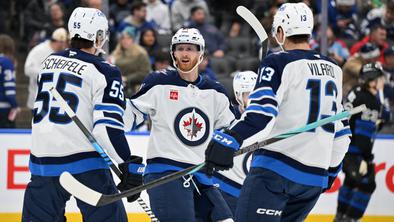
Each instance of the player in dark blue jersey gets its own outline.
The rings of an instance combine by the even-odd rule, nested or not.
[[[348,94],[345,108],[351,108],[363,104],[367,105],[367,109],[361,113],[354,115],[350,118],[350,124],[352,135],[350,146],[343,162],[343,171],[345,175],[344,183],[339,191],[337,212],[335,222],[356,222],[360,220],[364,213],[367,207],[372,194],[376,188],[374,164],[373,161],[374,156],[372,152],[375,137],[382,124],[390,119],[390,111],[384,106],[383,99],[379,99],[379,91],[383,90],[385,77],[381,65],[376,63],[370,63],[363,66],[360,72],[360,79],[361,84],[357,86]]]
[[[18,105],[16,99],[16,91],[15,72],[13,59],[14,49],[14,43],[11,37],[7,35],[3,34],[0,37],[0,128],[15,128],[15,120],[16,116],[19,111]]]

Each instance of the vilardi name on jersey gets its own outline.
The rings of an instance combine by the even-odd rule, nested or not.
[[[30,169],[32,174],[44,176],[58,176],[65,169],[71,173],[81,173],[89,170],[100,169],[108,169],[107,165],[103,159],[93,148],[84,135],[60,107],[49,91],[50,87],[55,87],[74,111],[82,122],[93,134],[101,145],[106,148],[111,157],[120,163],[130,157],[130,150],[123,131],[123,116],[125,105],[122,89],[120,70],[98,57],[76,49],[71,49],[50,55],[43,63],[43,68],[38,77],[38,91],[34,107],[32,130],[32,145],[30,163]]]
[[[341,99],[342,95],[342,70],[328,58],[311,51],[299,50],[289,50],[289,51],[271,54],[264,59],[260,67],[259,77],[254,91],[248,96],[251,101],[241,118],[232,125],[231,129],[236,131],[245,140],[243,144],[245,146],[257,140],[288,132],[289,129],[297,128],[342,111]],[[347,149],[345,141],[339,139],[350,133],[349,127],[344,125],[340,120],[316,129],[273,144],[256,151],[251,166],[267,168],[295,182],[307,185],[326,187],[327,183],[327,170],[337,159],[335,154],[338,150]],[[339,142],[334,142],[334,138]]]
[[[193,164],[198,164],[204,161],[204,152],[209,142],[214,129],[219,129],[228,126],[234,119],[229,100],[222,85],[207,78],[201,76],[194,82],[188,82],[182,79],[176,70],[172,69],[168,69],[159,72],[155,72],[146,77],[140,90],[131,99],[132,104],[140,113],[149,114],[152,121],[151,137],[149,139],[147,155],[147,165],[145,174],[162,172],[170,170],[179,170],[187,167]],[[210,184],[201,173],[195,174],[201,183]]]

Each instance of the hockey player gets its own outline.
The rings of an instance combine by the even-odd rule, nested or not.
[[[347,153],[343,162],[343,170],[345,174],[345,178],[344,183],[339,191],[337,212],[335,221],[340,222],[356,222],[362,217],[367,207],[372,194],[376,188],[374,167],[372,149],[376,132],[380,129],[383,122],[389,120],[389,111],[386,110],[378,97],[378,91],[383,90],[384,84],[384,74],[380,65],[376,63],[370,63],[363,66],[360,72],[361,85],[357,86],[348,94],[345,108],[351,108],[361,104],[366,104],[367,109],[361,113],[350,117],[350,125],[352,133],[352,139]]]
[[[234,167],[228,171],[223,171],[215,172],[213,178],[215,185],[217,185],[221,192],[223,197],[226,201],[232,212],[235,216],[235,212],[240,191],[244,180],[248,171],[248,167],[250,155],[243,155],[237,156],[234,160]],[[236,117],[238,120],[248,104],[248,99],[250,92],[252,92],[256,83],[257,78],[257,74],[252,71],[243,71],[238,73],[234,76],[233,83],[233,88],[236,100],[238,102],[238,106],[235,108],[236,112]]]
[[[229,99],[222,85],[206,77],[199,75],[197,66],[202,62],[205,45],[204,39],[197,29],[179,29],[172,38],[170,51],[175,69],[171,68],[151,73],[145,79],[140,89],[131,99],[131,107],[135,112],[128,117],[132,118],[148,114],[152,121],[151,135],[149,139],[147,154],[147,165],[144,175],[144,181],[149,182],[192,165],[200,163],[204,160],[204,151],[209,142],[214,130],[229,126],[234,119]],[[232,221],[232,214],[217,188],[213,186],[213,181],[203,173],[198,173],[182,178],[149,190],[148,191],[151,206],[154,213],[161,222],[194,221],[196,217],[206,220],[219,221]],[[208,205],[203,209],[209,209],[209,213],[199,211],[201,204]],[[203,218],[209,214],[211,218]]]
[[[125,106],[120,70],[96,56],[107,39],[108,22],[104,14],[97,9],[80,7],[75,9],[71,15],[68,25],[71,39],[71,48],[51,55],[44,60],[38,79],[38,89],[32,123],[32,143],[29,167],[32,176],[25,192],[22,221],[65,221],[64,213],[66,203],[70,198],[70,194],[63,189],[59,182],[59,176],[62,172],[67,171],[74,175],[78,180],[100,192],[108,194],[117,192],[110,170],[103,158],[92,147],[84,135],[60,107],[49,92],[50,87],[55,87],[68,103],[84,124],[92,133],[115,161],[119,163],[119,167],[123,174],[118,189],[129,189],[142,184],[142,175],[133,170],[141,166],[141,158],[130,155],[130,150],[124,134],[122,116]],[[77,204],[82,214],[84,221],[127,221],[127,216],[122,202],[119,201],[104,207],[94,207],[77,200]],[[135,200],[139,195],[130,198]]]
[[[284,51],[270,54],[261,62],[258,79],[254,91],[249,95],[250,103],[242,115],[241,119],[236,121],[223,133],[216,131],[206,151],[206,163],[208,172],[214,170],[225,170],[231,168],[233,164],[233,154],[241,145],[245,146],[272,136],[285,133],[292,129],[297,128],[342,111],[341,101],[342,95],[342,70],[327,57],[310,50],[308,40],[313,30],[313,14],[305,3],[286,3],[279,8],[274,17],[273,26],[273,36]],[[341,120],[315,129],[262,148],[254,152],[250,170],[244,182],[237,205],[235,221],[239,222],[248,221],[303,221],[315,204],[324,188],[331,186],[329,176],[335,177],[347,149],[349,142],[348,135],[350,131]]]
[[[20,108],[18,106],[16,99],[16,94],[15,71],[13,58],[14,56],[14,50],[15,48],[13,39],[9,36],[1,33],[0,38],[0,128],[15,128],[15,120],[16,116],[19,112]]]

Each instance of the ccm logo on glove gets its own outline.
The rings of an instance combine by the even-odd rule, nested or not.
[[[214,140],[219,143],[227,147],[229,147],[235,150],[237,150],[239,149],[239,145],[237,141],[233,138],[232,137],[223,133],[219,131],[215,131],[214,135],[213,136],[213,140]]]

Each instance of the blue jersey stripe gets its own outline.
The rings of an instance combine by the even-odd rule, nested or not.
[[[113,112],[119,113],[122,117],[124,113],[124,110],[119,107],[114,105],[110,105],[98,104],[94,106],[94,110],[102,111]]]
[[[33,163],[31,160],[29,163],[29,167],[31,174],[35,175],[44,176],[60,176],[61,173],[66,171],[71,173],[72,174],[76,174],[99,169],[109,169],[109,168],[106,162],[101,158],[89,158],[87,159],[83,159],[78,161],[62,164],[39,164]]]
[[[98,120],[95,122],[93,127],[95,127],[95,126],[100,124],[111,125],[120,127],[124,127],[124,125],[116,121],[108,119],[101,119],[99,120]]]
[[[271,170],[288,179],[296,183],[312,186],[327,187],[328,181],[327,176],[323,176],[321,175],[304,172],[297,169],[279,160],[267,156],[259,155],[255,155],[252,161],[251,167],[256,167],[263,168]]]
[[[257,90],[253,92],[249,95],[249,99],[253,100],[254,99],[260,99],[264,97],[269,97],[273,99],[275,99],[275,94],[272,89],[267,87],[263,87],[263,88]]]
[[[334,138],[336,138],[346,135],[350,135],[352,134],[350,128],[345,128],[341,130],[337,132],[336,131]]]
[[[278,114],[278,113],[277,109],[276,109],[272,107],[268,106],[256,105],[252,104],[248,106],[245,111],[253,111],[251,112],[256,111],[266,113],[270,115],[273,115],[275,118]]]
[[[215,176],[214,175],[213,180],[214,183],[219,185],[218,189],[219,188],[222,191],[233,196],[238,198],[240,194],[240,188],[235,187],[224,181]]]

